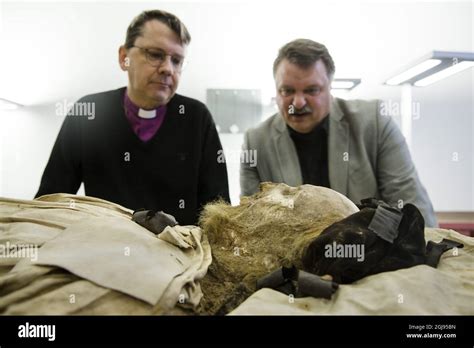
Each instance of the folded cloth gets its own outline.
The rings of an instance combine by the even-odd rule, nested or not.
[[[201,264],[203,259],[202,248],[198,250],[190,249],[188,253],[161,239],[146,230],[139,227],[130,220],[118,218],[104,217],[106,218],[91,218],[67,228],[57,237],[45,243],[39,250],[36,264],[61,267],[80,277],[91,281],[101,286],[117,290],[154,305],[159,301],[174,278],[182,274],[193,265],[196,258]],[[179,299],[180,290],[175,287],[175,292],[168,304],[174,306]],[[194,241],[196,245],[201,243],[199,234]]]
[[[191,226],[181,226],[177,225],[173,227],[167,226],[158,236],[160,239],[170,243],[182,249],[195,248],[196,244],[195,239],[197,235],[201,236],[201,231],[199,227]],[[196,235],[193,234],[194,231]]]
[[[42,315],[95,314],[183,314],[181,307],[195,308],[203,295],[198,281],[204,277],[212,260],[209,242],[198,226],[180,226],[168,227],[167,232],[157,235],[145,229],[131,220],[132,211],[113,203],[96,198],[64,194],[45,195],[35,200],[21,200],[0,198],[0,255],[8,257],[0,257],[0,313],[21,315],[30,314]],[[50,266],[39,265],[34,262],[44,262]]]

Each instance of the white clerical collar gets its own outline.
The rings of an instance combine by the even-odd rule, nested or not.
[[[147,119],[151,119],[156,117],[156,109],[151,110],[147,110],[140,108],[139,107],[138,116],[141,118]]]

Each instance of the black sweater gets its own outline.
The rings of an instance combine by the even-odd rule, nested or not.
[[[199,101],[176,94],[167,105],[167,113],[162,125],[152,139],[147,142],[142,142],[133,131],[125,115],[123,104],[125,88],[86,96],[76,103],[94,103],[95,111],[94,117],[84,115],[84,111],[77,107],[70,111],[61,128],[42,178],[40,187],[36,197],[46,194],[62,192],[75,194],[83,181],[86,195],[101,198],[117,203],[134,210],[141,208],[162,210],[175,216],[180,224],[196,224],[200,208],[205,204],[220,197],[229,201],[227,172],[225,163],[218,163],[218,152],[222,147],[213,120],[206,106]],[[84,116],[74,113],[78,109]]]

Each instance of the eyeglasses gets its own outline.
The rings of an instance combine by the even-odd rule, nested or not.
[[[142,50],[145,54],[146,59],[149,64],[154,67],[159,67],[165,61],[167,56],[170,56],[173,67],[175,71],[180,72],[183,70],[185,63],[185,58],[179,55],[174,55],[166,53],[165,51],[157,48],[146,48],[135,46],[131,46]]]

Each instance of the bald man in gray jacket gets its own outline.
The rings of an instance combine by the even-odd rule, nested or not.
[[[411,203],[416,205],[422,213],[427,227],[437,227],[434,211],[426,190],[421,184],[404,138],[399,129],[390,116],[381,115],[379,101],[345,100],[331,97],[330,86],[335,70],[334,63],[325,46],[310,40],[300,39],[291,42],[282,47],[274,64],[274,74],[277,90],[277,102],[280,112],[272,116],[256,128],[246,132],[243,147],[244,152],[257,151],[257,163],[242,163],[240,173],[241,195],[250,195],[258,191],[259,183],[267,181],[297,186],[303,184],[310,184],[328,187],[345,195],[355,203],[360,203],[361,199],[374,197],[401,208],[404,204]]]

